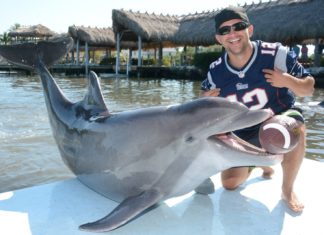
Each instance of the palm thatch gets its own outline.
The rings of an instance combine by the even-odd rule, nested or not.
[[[271,42],[278,41],[288,45],[296,43],[300,43],[304,40],[324,37],[324,7],[323,0],[277,0],[279,1],[260,2],[242,6],[247,11],[249,18],[255,29],[254,32],[253,39],[259,39]],[[184,43],[188,45],[211,45],[215,43],[215,38],[214,17],[219,11],[219,10],[211,12],[203,13],[193,15],[189,15],[181,19],[179,29],[174,36],[174,41],[179,44]]]
[[[202,45],[206,46],[215,44],[215,30],[214,17],[221,9],[213,11],[186,15],[187,16],[167,16],[143,13],[121,10],[114,10],[112,15],[114,32],[123,32],[122,40],[134,41],[138,40],[137,36],[141,36],[142,40],[149,43],[160,42],[167,43],[171,45],[186,45],[195,46]],[[255,27],[253,39],[260,39],[264,41],[278,41],[287,44],[300,43],[304,40],[319,38],[324,38],[324,7],[323,0],[283,0],[271,1],[267,2],[261,2],[243,6],[247,12],[251,22]]]
[[[30,37],[37,38],[50,37],[56,35],[57,33],[51,30],[45,26],[44,26],[40,24],[36,25],[28,27],[21,27],[12,31],[11,30],[8,34],[8,36],[13,37],[25,37],[23,38]]]
[[[195,46],[200,45],[207,46],[215,44],[215,28],[214,17],[217,11],[210,12],[206,12],[191,14],[184,16],[180,19],[180,25],[178,31],[174,35],[173,40],[176,44],[183,45]]]
[[[253,38],[258,38],[267,41],[278,41],[287,45],[291,45],[297,43],[301,43],[303,40],[319,38],[324,38],[324,4],[323,0],[281,0],[276,2],[270,2],[259,4],[254,4],[249,6],[245,6],[251,22],[255,28]]]
[[[96,46],[115,47],[115,38],[114,33],[111,28],[99,28],[95,27],[95,28],[91,27],[77,26],[71,26],[68,28],[68,32],[73,39],[78,39],[82,42],[86,42],[90,45],[92,46]]]
[[[113,49],[115,49],[116,44],[115,35],[111,27],[105,28],[90,27],[78,26],[73,26],[75,25],[68,27],[68,33],[75,41],[79,40],[80,44],[83,45],[87,42],[89,46],[94,47],[103,47]],[[137,48],[137,44],[136,41],[131,41],[125,42],[124,40],[121,44],[121,48]]]
[[[165,46],[171,46],[172,42],[173,36],[177,31],[179,27],[179,20],[177,16],[163,15],[157,15],[153,14],[143,13],[121,10],[112,10],[113,28],[115,33],[120,32],[122,35],[122,41],[137,41],[139,35],[142,39],[142,42],[148,46],[154,46],[153,43],[161,43]]]

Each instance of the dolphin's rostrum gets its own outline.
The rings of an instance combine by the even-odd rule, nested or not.
[[[273,155],[246,143],[234,136],[231,131],[258,124],[271,116],[271,112],[266,110],[250,110],[242,104],[235,102],[231,102],[223,98],[202,98],[178,105],[144,108],[116,113],[109,112],[105,104],[101,91],[98,77],[94,72],[90,72],[87,92],[83,100],[75,103],[68,100],[58,86],[46,67],[52,64],[70,50],[73,41],[69,36],[50,41],[35,43],[27,43],[19,45],[0,46],[0,54],[14,64],[35,70],[40,76],[44,91],[45,99],[53,135],[63,160],[66,164],[77,176],[79,180],[92,189],[105,196],[120,203],[112,212],[105,217],[95,222],[81,225],[80,229],[90,231],[100,232],[113,230],[128,222],[148,208],[163,200],[188,193],[200,185],[204,180],[221,171],[231,167],[257,165],[272,165],[281,161],[283,156]]]

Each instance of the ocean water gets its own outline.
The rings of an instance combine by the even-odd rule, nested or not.
[[[49,123],[40,80],[37,76],[31,76],[0,74],[0,182],[0,192],[12,190],[74,177],[62,161],[52,135]],[[144,79],[140,78],[128,79],[105,78],[100,81],[105,100],[110,112],[117,112],[125,110],[157,105],[167,105],[189,101],[198,97],[201,82],[196,81],[163,79]],[[315,94],[311,97],[302,98],[298,99],[299,106],[303,108],[307,127],[307,152],[305,157],[317,161],[324,161],[324,109],[310,104],[315,101],[322,101],[324,96],[324,89],[316,89]],[[56,79],[62,90],[71,101],[78,101],[84,97],[87,82],[85,78],[69,78],[61,76]]]

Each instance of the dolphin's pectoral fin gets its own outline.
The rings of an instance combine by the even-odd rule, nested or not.
[[[207,194],[211,194],[215,192],[215,188],[214,184],[210,178],[207,179],[200,184],[195,190],[196,193],[207,195]]]
[[[131,197],[126,199],[120,204],[109,214],[103,218],[99,220],[94,222],[81,225],[79,229],[87,231],[96,232],[105,232],[110,231],[119,227],[126,223],[147,209],[155,204],[160,201],[163,196],[158,190],[154,189],[150,189],[136,196]]]

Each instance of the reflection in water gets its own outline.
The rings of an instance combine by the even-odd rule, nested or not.
[[[280,210],[280,204],[277,204],[275,208],[270,212],[267,206],[258,201],[251,198],[246,197],[240,193],[240,190],[231,191],[223,190],[220,197],[219,204],[219,220],[224,230],[224,234],[252,234],[273,235],[277,235],[281,234],[283,225],[284,217],[284,210],[281,208]],[[259,224],[266,224],[266,227],[260,227]],[[233,220],[229,220],[230,217]]]
[[[20,76],[11,76],[0,74],[0,81],[0,156],[0,192],[47,182],[73,177],[62,161],[53,139],[49,124],[40,81],[37,76],[26,77]],[[198,98],[200,86],[200,81],[193,81],[162,79],[135,79],[101,79],[102,90],[109,112],[116,112],[143,107],[159,105],[166,105],[185,102]],[[323,161],[324,157],[323,145],[324,130],[323,117],[324,109],[306,105],[311,101],[320,101],[324,95],[324,90],[317,89],[313,97],[298,99],[305,115],[308,129],[307,148],[307,158]],[[69,99],[75,102],[83,98],[86,91],[87,80],[83,78],[69,78],[61,77],[55,80]]]

